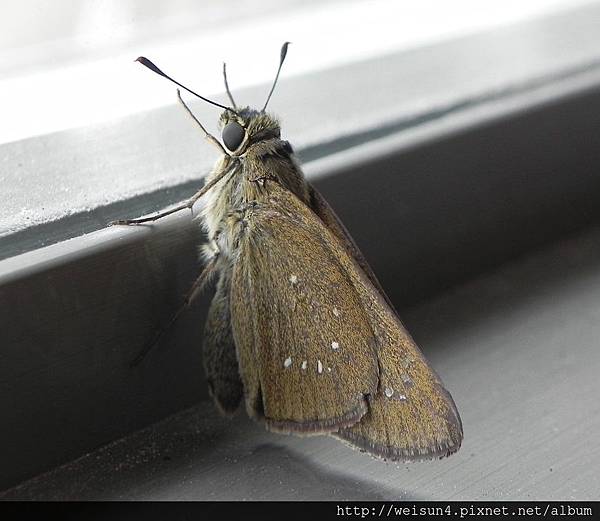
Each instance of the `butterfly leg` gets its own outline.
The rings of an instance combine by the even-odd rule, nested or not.
[[[228,174],[233,172],[237,163],[233,161],[231,162],[225,161],[222,171],[215,174],[213,178],[209,181],[195,194],[190,198],[174,208],[160,212],[152,216],[142,218],[130,219],[123,219],[110,222],[108,226],[119,225],[135,225],[147,222],[152,222],[176,212],[187,208],[191,210],[198,199],[199,199],[216,184]]]
[[[121,225],[134,225],[141,224],[147,222],[152,222],[162,218],[166,216],[176,212],[187,208],[191,208],[189,201],[185,201],[185,202],[178,206],[166,211],[160,212],[152,216],[143,218],[129,219],[121,219],[109,222],[108,226]]]
[[[183,100],[180,93],[180,89],[177,89],[178,100],[183,107],[194,122],[198,125],[205,135],[206,139],[215,146],[226,156],[230,156],[230,155],[216,138],[208,132],[202,124],[196,117],[188,106]]]
[[[137,366],[160,340],[163,336],[172,326],[186,309],[190,306],[193,301],[200,292],[215,270],[218,257],[214,256],[208,264],[204,268],[199,276],[193,284],[185,298],[183,303],[173,316],[168,324],[157,332],[152,341],[145,345],[142,350],[130,364],[133,367]]]

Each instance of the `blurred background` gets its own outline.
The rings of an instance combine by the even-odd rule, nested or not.
[[[600,1],[569,0],[277,1],[25,0],[0,3],[0,406],[4,427],[0,431],[0,499],[600,499],[599,450],[592,441],[600,432],[598,397],[600,286]],[[296,149],[308,178],[324,193],[361,247],[412,334],[453,395],[463,419],[466,440],[460,452],[445,461],[410,465],[380,463],[326,438],[292,438],[269,434],[240,414],[232,421],[219,417],[207,397],[200,352],[202,326],[210,293],[183,317],[139,369],[131,370],[128,362],[177,308],[199,269],[196,248],[204,239],[186,211],[149,227],[105,227],[110,220],[146,214],[182,200],[196,191],[218,155],[176,103],[175,87],[133,61],[141,54],[200,94],[223,103],[222,65],[226,61],[230,86],[237,103],[262,106],[275,74],[282,42],[293,42],[269,108],[282,119],[282,134]],[[184,95],[206,128],[217,134],[218,108]]]
[[[434,0],[400,3],[389,0],[339,2],[331,0],[311,2],[293,0],[250,2],[245,1],[203,2],[180,0],[171,2],[130,0],[60,1],[50,4],[42,1],[26,0],[22,2],[4,2],[1,8],[3,27],[0,43],[0,111],[3,115],[1,143],[55,131],[106,121],[173,102],[173,87],[154,80],[132,62],[139,54],[149,55],[164,67],[209,96],[224,91],[220,73],[223,60],[230,65],[231,80],[236,89],[267,83],[273,76],[279,48],[283,41],[293,41],[292,58],[286,65],[285,74],[289,77],[418,47],[569,9],[589,2],[570,0],[487,1],[459,0],[450,5]],[[533,37],[529,45],[539,46]]]

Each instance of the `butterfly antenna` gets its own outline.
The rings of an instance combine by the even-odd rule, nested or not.
[[[276,76],[263,108],[262,111],[266,111],[265,110],[269,102],[274,90],[278,80],[281,69],[287,54],[288,46],[291,42],[285,42],[281,48],[280,57],[280,61]]]
[[[138,57],[135,61],[139,62],[143,65],[151,70],[157,74],[167,79],[190,93],[207,102],[223,109],[228,110],[237,114],[233,108],[222,105],[207,98],[202,96],[178,82],[158,68],[152,61],[144,57]]]
[[[226,68],[226,64],[224,61],[223,66],[223,73],[224,83],[226,90],[227,95],[232,104],[234,108],[237,108],[236,104],[229,88],[227,74]]]

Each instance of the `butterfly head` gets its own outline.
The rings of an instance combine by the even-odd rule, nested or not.
[[[221,115],[219,123],[221,130],[222,141],[228,151],[234,156],[239,156],[244,154],[249,147],[258,142],[274,138],[279,139],[281,134],[279,121],[271,115],[264,111],[260,111],[247,107],[239,108],[234,112],[230,110],[225,110]]]
[[[229,89],[225,64],[223,68],[223,73],[226,91],[232,106],[227,106],[204,97],[178,82],[162,71],[151,61],[144,57],[140,57],[136,60],[149,69],[206,102],[223,109],[220,119],[221,137],[227,151],[231,156],[242,156],[252,144],[266,140],[280,137],[280,125],[276,118],[266,113],[266,109],[274,90],[284,61],[287,53],[289,42],[284,42],[280,52],[280,60],[276,76],[263,107],[260,111],[247,107],[237,107]],[[191,115],[195,118],[179,95],[180,100]]]

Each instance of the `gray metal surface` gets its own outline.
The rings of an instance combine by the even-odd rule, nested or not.
[[[306,162],[408,128],[511,94],[532,91],[534,87],[553,86],[562,78],[598,71],[600,56],[600,6],[596,3],[521,23],[368,60],[292,78],[283,75],[269,109],[281,117],[284,137],[291,141]],[[182,198],[213,164],[216,154],[177,104],[173,94],[173,105],[126,117],[118,121],[65,131],[0,145],[0,179],[3,189],[3,203],[0,209],[0,258],[100,229],[108,219],[120,218],[125,210],[140,213],[153,210]],[[214,132],[219,110],[193,98],[190,102],[201,121]],[[240,102],[256,105],[262,102],[268,85],[235,92]],[[289,54],[302,53],[302,42],[297,42]],[[148,73],[148,82],[161,81]]]
[[[600,229],[593,229],[483,276],[404,313],[404,320],[454,396],[464,422],[465,438],[461,451],[446,460],[406,465],[385,463],[353,451],[330,438],[300,438],[270,434],[240,414],[233,420],[220,418],[208,401],[0,495],[1,499],[152,499],[157,500],[257,499],[516,500],[600,500],[600,452],[597,441],[600,430],[600,348]]]
[[[465,424],[466,442],[460,454],[444,462],[408,467],[382,464],[351,452],[333,441],[272,436],[240,417],[231,423],[217,418],[208,402],[154,429],[5,495],[29,497],[238,497],[455,498],[589,498],[599,490],[592,473],[599,451],[588,442],[598,435],[592,373],[597,370],[594,299],[597,232],[436,300],[433,296],[542,245],[600,220],[600,74],[591,59],[598,51],[592,9],[573,17],[568,27],[579,35],[583,45],[543,37],[545,27],[564,28],[564,18],[469,38],[448,46],[444,54],[434,47],[347,69],[367,84],[388,64],[392,76],[416,66],[413,97],[390,115],[374,111],[383,97],[364,98],[364,112],[354,115],[322,93],[329,123],[342,116],[343,125],[304,133],[319,119],[320,108],[288,94],[279,99],[291,112],[286,119],[300,125],[288,135],[310,161],[305,169],[345,222],[400,310],[424,301],[420,308],[401,314],[456,397]],[[0,489],[7,488],[207,398],[200,357],[202,323],[209,293],[177,323],[139,368],[131,370],[129,362],[175,310],[199,269],[196,250],[201,238],[187,211],[171,216],[152,227],[102,229],[110,218],[132,216],[194,192],[197,170],[208,158],[197,149],[198,135],[173,107],[109,126],[62,133],[36,141],[31,150],[23,143],[2,149],[4,164],[49,175],[51,191],[27,179],[36,209],[43,199],[61,206],[59,220],[9,233],[0,241],[0,401],[3,425],[0,431]],[[521,62],[503,61],[520,79],[513,90],[494,92],[494,75],[480,74],[481,57],[472,49],[502,52],[528,40],[535,25],[544,51],[540,68],[533,67],[535,51]],[[78,197],[59,196],[57,178],[66,172],[83,198],[94,196],[93,212],[64,206]],[[440,80],[439,71],[456,72],[454,87],[472,76],[481,80],[462,104]],[[426,112],[413,111],[423,79],[431,89]],[[295,79],[299,92],[317,92],[312,78]],[[18,171],[2,172],[6,187],[22,183]],[[452,60],[465,52],[473,69],[457,68]],[[322,73],[328,82],[342,81],[342,70]],[[45,158],[44,168],[36,169],[29,154]],[[153,140],[138,141],[141,127],[144,139],[160,127]],[[431,109],[434,98],[442,101],[439,112]],[[59,243],[36,250],[44,242]],[[5,193],[12,205],[16,194]]]
[[[199,269],[195,249],[201,240],[188,212],[177,213],[152,226],[106,229],[0,262],[0,329],[3,333],[0,355],[0,408],[3,412],[3,427],[0,431],[1,490],[189,406],[206,396],[200,357],[202,322],[210,294],[206,294],[176,325],[139,367],[132,370],[128,363],[174,313]],[[363,152],[363,161],[339,161],[343,169],[317,180],[319,188],[336,209],[364,251],[393,301],[402,309],[538,246],[600,219],[599,137],[600,91],[593,90],[485,125],[471,127],[407,149],[402,138],[384,154]],[[471,399],[479,399],[479,389],[473,388]],[[517,385],[522,376],[510,373]],[[502,440],[505,433],[499,426],[498,437]]]

